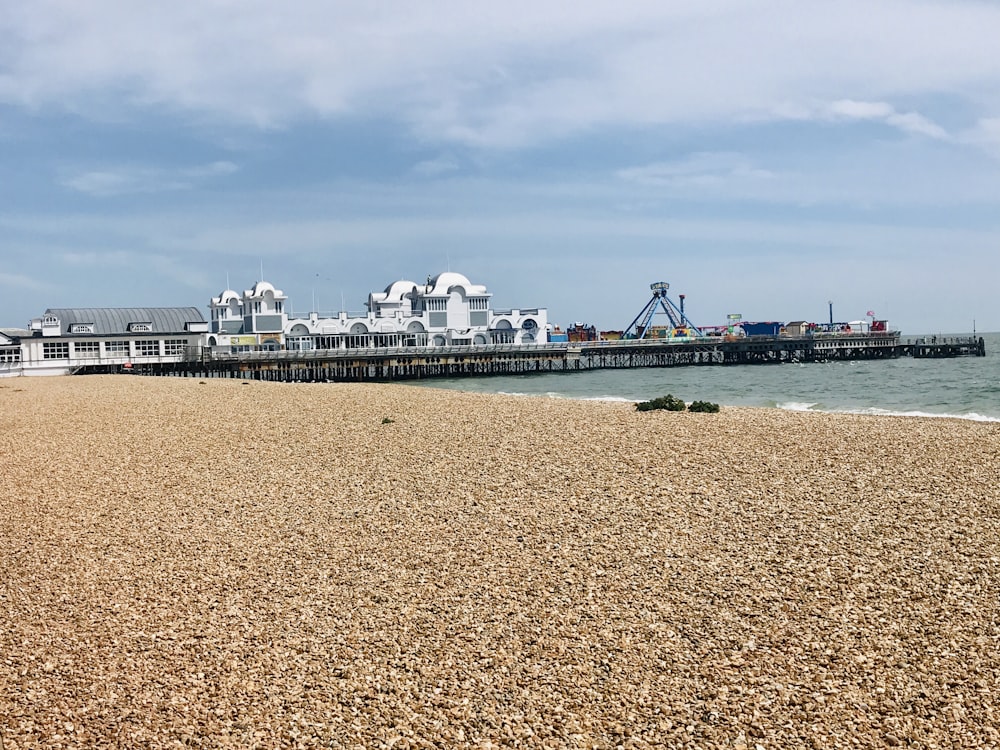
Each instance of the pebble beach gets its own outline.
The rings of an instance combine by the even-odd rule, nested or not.
[[[0,379],[0,750],[32,748],[761,748],[990,747],[1000,742],[1000,423],[725,407],[717,414],[637,412],[632,404],[468,393],[398,385],[294,384],[121,376]]]

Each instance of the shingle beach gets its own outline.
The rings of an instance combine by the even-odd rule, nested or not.
[[[956,420],[857,416],[724,408],[719,414],[636,412],[631,404],[469,394],[398,385],[282,384],[213,380],[94,376],[0,379],[0,747],[4,750],[67,747],[339,748],[624,747],[979,747],[1000,745],[1000,424]]]

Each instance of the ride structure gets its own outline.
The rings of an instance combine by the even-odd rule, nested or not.
[[[704,337],[704,333],[688,319],[684,312],[684,303],[685,295],[680,295],[680,305],[675,304],[667,294],[669,287],[669,283],[660,281],[649,285],[653,296],[626,329],[622,338],[631,339],[663,338],[678,341],[687,341]],[[656,327],[652,325],[654,316],[662,311],[669,321],[669,326]]]

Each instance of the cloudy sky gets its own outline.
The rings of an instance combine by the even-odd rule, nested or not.
[[[49,307],[194,305],[202,308],[226,286],[245,290],[262,275],[289,295],[293,311],[361,310],[368,293],[402,277],[417,281],[450,268],[491,289],[495,308],[548,306],[551,321],[624,328],[648,301],[650,282],[668,281],[697,324],[721,324],[729,312],[751,320],[827,320],[830,300],[837,320],[858,319],[870,309],[910,334],[1000,329],[1000,5],[990,0],[619,0],[615,2],[524,0],[375,1],[155,0],[36,0],[0,4],[0,326],[22,326]]]

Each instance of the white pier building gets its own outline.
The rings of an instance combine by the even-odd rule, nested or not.
[[[394,347],[483,346],[493,344],[529,345],[547,343],[547,311],[543,308],[496,310],[491,307],[492,294],[460,274],[446,271],[421,284],[396,280],[382,291],[369,293],[364,314],[341,312],[328,318],[313,312],[299,317],[288,314],[286,294],[263,280],[241,294],[228,289],[210,300],[208,321],[196,307],[146,308],[50,308],[39,318],[31,320],[27,330],[0,329],[0,375],[65,375],[82,370],[112,372],[146,363],[180,362],[200,355],[202,347],[231,351],[276,350],[338,350]]]
[[[305,350],[325,350],[392,347],[470,346],[497,344],[531,345],[547,342],[547,311],[543,308],[496,310],[491,307],[492,294],[482,285],[474,284],[460,273],[446,272],[427,279],[425,285],[405,280],[393,282],[381,292],[371,292],[366,303],[367,313],[354,314],[343,311],[335,316],[323,317],[315,311],[303,316],[291,316],[286,309],[287,296],[268,282],[262,281],[241,295],[232,290],[225,290],[211,301],[211,331],[207,338],[207,346],[218,347]]]
[[[132,362],[179,362],[198,353],[208,331],[208,324],[197,307],[179,307],[175,308],[49,308],[41,318],[31,320],[26,334],[19,338],[20,357],[19,372],[12,369],[5,374],[46,375],[70,374],[82,368],[110,371],[131,366]]]

